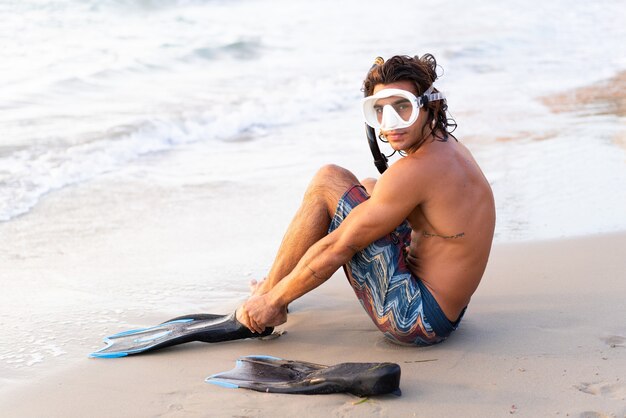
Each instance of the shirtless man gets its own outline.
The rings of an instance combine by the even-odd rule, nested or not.
[[[367,124],[378,129],[394,150],[403,151],[407,155],[390,166],[378,180],[368,179],[361,182],[349,171],[332,165],[321,168],[308,187],[300,207],[288,228],[267,278],[257,286],[252,295],[237,311],[237,320],[256,332],[287,322],[287,304],[322,284],[343,265],[349,281],[365,310],[384,335],[397,343],[423,345],[441,342],[456,328],[485,270],[493,239],[495,220],[494,200],[490,186],[470,152],[448,132],[447,106],[443,95],[432,85],[436,79],[436,61],[431,54],[420,57],[394,56],[385,63],[381,59],[369,72],[364,83],[363,109]]]

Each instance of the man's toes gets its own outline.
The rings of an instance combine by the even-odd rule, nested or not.
[[[252,279],[249,284],[250,290],[253,293],[258,288],[259,284],[258,280]]]

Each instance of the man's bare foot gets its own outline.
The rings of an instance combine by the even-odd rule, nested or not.
[[[251,295],[255,295],[255,293],[258,288],[262,282],[262,281],[260,282],[255,279],[252,279],[249,284],[250,290]]]
[[[251,296],[261,295],[267,292],[266,285],[266,278],[261,279],[263,280],[257,281],[256,279],[252,279],[250,282],[250,288]]]

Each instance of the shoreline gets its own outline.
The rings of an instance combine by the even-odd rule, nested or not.
[[[268,341],[245,340],[211,345],[192,343],[148,355],[109,360],[80,358],[71,367],[0,394],[0,403],[9,416],[201,416],[206,415],[231,416],[341,416],[355,414],[366,416],[443,416],[501,416],[515,413],[524,416],[623,416],[626,412],[626,382],[618,371],[626,369],[626,308],[622,303],[626,293],[626,281],[622,248],[626,248],[626,232],[569,239],[495,245],[486,273],[459,329],[444,343],[428,348],[401,347],[387,342],[363,312],[340,271],[318,289],[293,303],[289,321],[277,329],[287,331],[282,337]],[[349,361],[392,361],[402,366],[402,397],[386,396],[373,398],[358,404],[359,398],[346,394],[310,396],[269,394],[223,388],[203,383],[206,376],[231,369],[239,356],[261,354],[327,364]]]

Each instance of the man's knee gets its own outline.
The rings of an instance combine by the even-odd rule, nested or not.
[[[372,195],[377,180],[373,178],[366,178],[361,180],[361,184],[365,187],[366,190],[369,195]]]
[[[315,187],[320,187],[328,190],[339,191],[343,192],[354,185],[359,183],[357,178],[348,170],[342,167],[331,164],[323,166],[318,170],[313,179],[312,184]]]
[[[316,173],[315,177],[323,180],[332,181],[339,181],[344,180],[353,183],[357,180],[353,173],[346,169],[340,166],[332,164],[328,164],[321,167]]]
[[[359,183],[357,178],[348,170],[336,165],[330,164],[322,167],[318,170],[310,184],[305,195],[305,200],[322,200],[328,205],[333,206],[346,191],[353,186]]]

